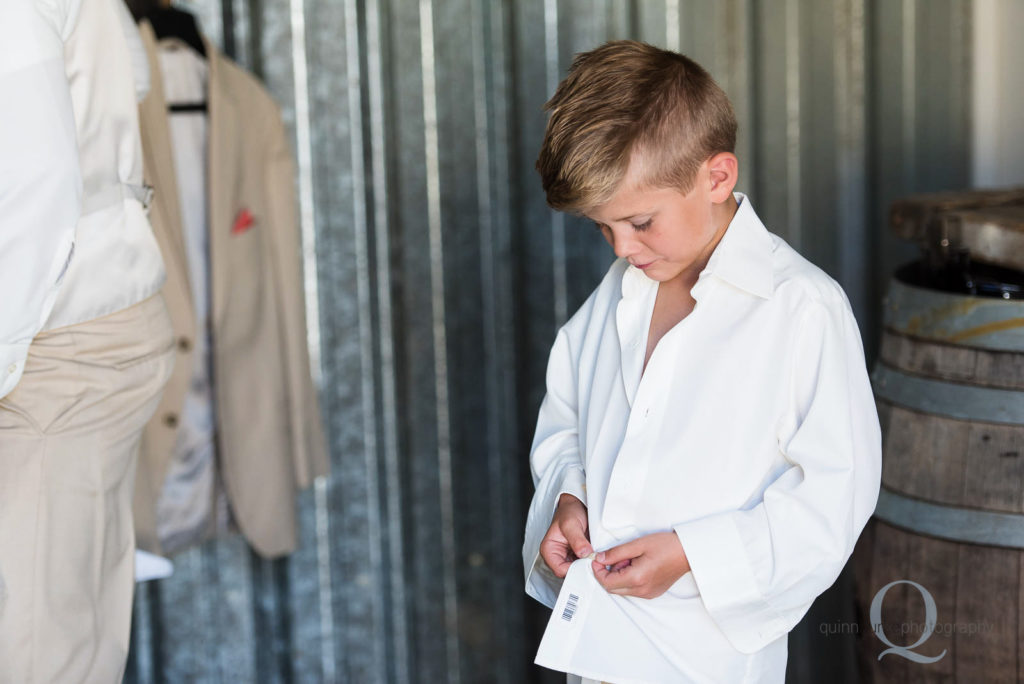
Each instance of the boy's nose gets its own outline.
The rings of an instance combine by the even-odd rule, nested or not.
[[[613,250],[616,256],[620,258],[628,258],[638,252],[640,245],[638,240],[628,232],[621,232],[617,231],[613,233],[611,238]]]

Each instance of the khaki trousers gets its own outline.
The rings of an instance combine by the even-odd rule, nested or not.
[[[127,658],[134,578],[134,535],[131,508],[137,456],[142,428],[154,411],[173,362],[173,333],[162,297],[158,295],[117,313],[38,335],[31,345],[23,377],[14,391],[0,401],[0,684],[120,683]]]

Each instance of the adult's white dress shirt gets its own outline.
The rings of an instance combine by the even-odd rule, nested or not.
[[[659,284],[622,260],[616,260],[597,289],[556,336],[547,371],[547,393],[541,407],[531,456],[536,492],[528,516],[523,556],[529,594],[555,609],[537,655],[538,664],[586,677],[615,682],[783,682],[789,633],[816,597],[835,581],[874,507],[880,480],[880,432],[858,329],[847,300],[839,285],[763,226],[747,198],[737,192],[740,207],[691,292],[697,304],[692,313],[662,337],[643,371],[648,329]],[[589,560],[576,561],[561,584],[544,564],[537,552],[561,493],[572,493],[588,506],[590,540],[598,552],[652,532],[676,531],[692,569],[659,598],[648,600],[607,594],[594,578]]]
[[[32,338],[39,332],[83,322],[127,308],[158,292],[164,277],[163,262],[143,207],[142,156],[138,130],[137,101],[147,88],[148,74],[140,39],[122,0],[4,0],[0,5],[0,91],[5,94],[0,119],[0,398],[17,386]],[[121,32],[110,32],[110,26],[121,26]]]
[[[0,93],[4,93],[0,111],[0,398],[9,393],[20,379],[30,341],[42,327],[54,303],[65,268],[71,254],[81,195],[81,175],[79,170],[74,117],[64,62],[64,44],[76,22],[79,0],[5,0],[0,3]]]

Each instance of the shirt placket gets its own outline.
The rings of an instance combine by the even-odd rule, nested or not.
[[[637,387],[632,403],[623,441],[615,460],[604,507],[603,523],[606,528],[619,534],[628,534],[638,505],[643,497],[644,487],[656,448],[656,440],[665,410],[665,401],[678,357],[678,350],[686,327],[686,321],[670,331],[660,340]],[[637,349],[642,365],[645,349]]]

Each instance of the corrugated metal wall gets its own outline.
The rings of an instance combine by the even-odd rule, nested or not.
[[[548,350],[557,327],[580,304],[612,259],[596,230],[546,209],[533,164],[544,126],[543,105],[574,54],[612,38],[635,38],[681,50],[704,64],[732,97],[740,120],[741,182],[767,224],[845,285],[872,350],[881,291],[892,267],[914,253],[888,235],[883,222],[888,201],[909,192],[967,185],[969,0],[505,0],[209,0],[184,3],[215,42],[264,79],[294,131],[307,262],[311,346],[320,373],[334,472],[302,499],[302,549],[288,560],[262,562],[236,537],[176,556],[176,574],[138,589],[128,682],[486,682],[565,681],[530,664],[546,615],[522,594],[520,535],[531,488],[526,461]],[[791,637],[791,681],[853,681],[852,644],[818,626],[850,618],[849,580],[844,576]]]

